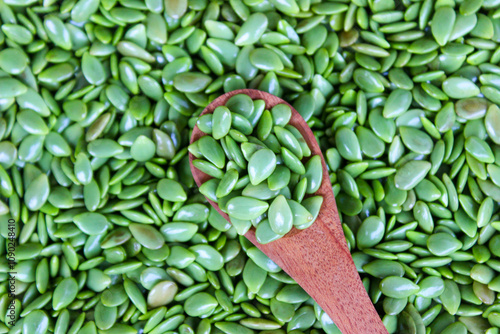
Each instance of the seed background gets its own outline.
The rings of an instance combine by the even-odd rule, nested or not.
[[[214,1],[198,0],[66,0],[62,1],[4,0],[0,1],[0,282],[0,333],[239,333],[337,333],[331,321],[297,285],[224,221],[207,204],[197,190],[189,170],[187,147],[197,116],[210,101],[225,92],[243,88],[256,88],[284,98],[300,112],[314,131],[326,157],[347,241],[365,285],[390,333],[498,333],[500,325],[500,262],[499,209],[500,195],[500,8],[500,0],[381,1],[249,0]],[[9,299],[7,248],[10,218],[16,221],[16,300]],[[15,325],[10,324],[8,305],[13,305]]]

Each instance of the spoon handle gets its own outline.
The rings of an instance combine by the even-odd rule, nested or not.
[[[274,106],[279,103],[284,103],[290,106],[292,110],[292,117],[289,123],[297,128],[309,145],[313,154],[321,157],[323,168],[323,180],[319,189],[315,194],[323,197],[323,205],[316,220],[312,226],[302,231],[294,229],[282,238],[265,245],[260,244],[256,241],[254,228],[244,235],[294,279],[321,307],[330,317],[344,334],[384,334],[388,333],[365,290],[358,274],[346,243],[334,198],[328,172],[323,155],[314,135],[308,125],[296,110],[289,104],[280,98],[265,92],[252,89],[244,89],[227,93],[214,100],[201,114],[210,113],[218,106],[225,104],[231,96],[241,93],[249,95],[253,99],[263,99],[266,103],[266,108],[270,110]],[[211,177],[195,169],[192,163],[194,156],[189,154],[190,166],[194,178],[199,187]],[[192,132],[191,143],[197,140],[204,135],[196,126]],[[209,203],[225,218],[229,220],[228,215],[221,211],[216,203],[208,199]]]
[[[336,226],[341,226],[339,222],[334,221],[338,216],[335,205],[323,209],[313,226],[289,237],[285,237],[266,245],[259,244],[255,239],[254,231],[247,232],[246,237],[271,258],[301,286],[322,308],[330,317],[344,334],[387,334],[387,330],[381,321],[359,277],[346,244],[343,233]],[[325,202],[330,201],[326,197]]]

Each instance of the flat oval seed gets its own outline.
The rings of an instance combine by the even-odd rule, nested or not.
[[[184,201],[188,198],[181,184],[174,180],[167,179],[163,179],[158,182],[157,187],[158,194],[162,199],[174,202]]]
[[[387,118],[392,118],[397,117],[403,114],[407,111],[411,104],[412,100],[412,94],[407,90],[400,89],[396,89],[390,94],[385,103],[383,111],[383,116]]]
[[[99,60],[95,57],[89,54],[90,53],[85,53],[82,58],[82,72],[87,81],[92,84],[96,85],[100,85],[104,83],[106,79],[105,71],[103,66]],[[82,2],[84,1],[79,1]]]
[[[197,72],[185,72],[177,74],[174,78],[173,84],[176,89],[181,92],[188,93],[197,93],[202,91],[209,85],[212,80],[211,77],[205,74]]]
[[[25,69],[28,64],[29,60],[25,53],[17,49],[13,48],[6,48],[0,52],[0,68],[4,71],[10,74],[15,75],[21,74]]]
[[[81,214],[77,215],[73,218],[73,221],[78,227],[81,230],[85,233],[91,235],[99,235],[104,233],[108,228],[108,222],[107,218],[103,215],[99,213],[86,212]]]
[[[462,242],[447,233],[437,233],[430,236],[427,241],[427,247],[431,253],[437,256],[446,256],[451,254],[457,251],[462,248]]]
[[[410,280],[406,278],[394,276],[389,277],[385,278],[380,282],[380,289],[383,294],[389,297],[394,298],[404,298],[416,293],[419,291],[419,286],[414,283]]]
[[[216,196],[219,198],[226,196],[233,190],[236,185],[237,182],[239,177],[239,174],[237,170],[233,168],[232,168],[230,169],[229,169],[221,180],[217,187],[216,192]]]
[[[45,122],[37,113],[32,110],[26,109],[20,111],[17,115],[17,120],[24,130],[32,134],[37,135],[45,135],[49,133],[49,130]]]
[[[212,271],[217,271],[221,269],[224,265],[224,260],[222,256],[216,249],[209,245],[196,245],[189,248],[196,256],[196,262],[206,269]]]
[[[268,20],[267,16],[262,13],[252,13],[248,18],[243,24],[235,38],[234,43],[238,46],[250,45],[255,44],[259,40],[266,30],[268,25]]]
[[[252,99],[248,95],[244,94],[237,94],[233,96],[226,102],[226,106],[231,112],[239,114],[243,116],[247,119],[250,117],[254,110],[254,104]]]
[[[318,155],[311,157],[305,165],[305,173],[303,177],[307,178],[307,182],[306,193],[311,194],[315,193],[321,185],[323,174],[323,167],[321,159]]]
[[[488,109],[484,121],[485,127],[488,134],[492,141],[498,145],[500,145],[500,108],[495,105],[491,105]]]
[[[278,195],[273,201],[269,207],[268,216],[270,226],[273,231],[277,234],[284,235],[290,231],[293,225],[293,217],[292,212],[288,204],[286,198],[282,195]]]
[[[228,134],[231,127],[231,112],[227,107],[223,106],[218,106],[214,111],[212,120],[213,124],[218,125],[212,128],[212,135],[214,139],[218,140],[222,138]]]
[[[44,23],[47,33],[48,37],[58,46],[65,50],[71,50],[72,46],[71,36],[68,30],[61,19],[54,15],[50,15],[45,17]]]
[[[421,182],[426,176],[432,166],[431,162],[414,160],[407,163],[397,170],[394,181],[397,188],[403,190],[411,190]]]
[[[38,211],[46,202],[50,194],[50,188],[48,176],[45,174],[41,174],[33,180],[27,188],[24,197],[24,201],[28,209],[32,211]]]
[[[455,16],[456,18],[455,10],[451,7],[445,6],[437,8],[432,19],[431,26],[431,31],[433,36],[439,45],[443,46],[447,43],[450,38],[455,22]]]
[[[209,294],[205,292],[201,292],[189,297],[184,304],[184,311],[190,316],[194,317],[198,317],[203,315],[208,314],[217,307],[218,303],[214,297]]]
[[[451,314],[456,314],[460,305],[461,301],[461,296],[460,291],[457,285],[454,281],[447,279],[445,282],[445,287],[443,292],[440,297],[440,298],[446,311]]]
[[[92,180],[93,174],[92,168],[89,160],[87,156],[83,153],[79,153],[76,157],[74,168],[75,175],[79,182],[85,185],[89,184]]]
[[[24,333],[38,333],[43,334],[47,333],[49,326],[49,318],[46,313],[40,310],[34,310],[27,315],[23,320],[22,331]]]
[[[71,11],[71,19],[76,22],[82,22],[87,21],[89,17],[97,11],[99,6],[99,1],[97,0],[90,0],[88,1],[84,0],[80,0],[76,2]]]
[[[376,216],[372,216],[366,219],[365,219],[358,230],[356,237],[357,245],[360,249],[372,247],[377,244],[383,239],[385,226],[381,219]]]
[[[487,101],[482,98],[469,98],[465,99],[461,99],[455,103],[455,111],[457,115],[467,120],[470,120],[482,118],[485,114],[487,110]]]
[[[242,196],[238,196],[231,199],[227,202],[227,211],[229,215],[237,219],[246,220],[250,220],[255,219],[265,212],[266,212],[269,206],[266,202],[252,198]]]
[[[57,311],[62,309],[66,307],[71,304],[76,297],[79,289],[77,282],[73,277],[67,277],[62,280],[56,287],[53,292],[52,305],[53,309]]]
[[[133,159],[137,161],[143,162],[147,161],[151,159],[155,156],[156,151],[156,147],[154,142],[149,138],[141,134],[133,143],[130,150],[130,154]]]
[[[417,153],[426,155],[431,153],[433,148],[433,142],[431,137],[424,132],[414,128],[408,127],[401,127],[399,131],[404,144],[412,151]]]
[[[152,226],[143,224],[133,223],[129,225],[130,231],[134,237],[140,244],[149,249],[157,249],[161,248],[164,244],[164,238],[158,230]]]
[[[292,114],[291,112],[291,108],[287,105],[283,104],[278,104],[271,109],[271,113],[273,118],[273,122],[275,126],[276,125],[283,127],[288,124]]]
[[[361,150],[358,139],[353,131],[345,127],[340,127],[337,131],[335,135],[335,140],[337,144],[337,148],[341,156],[346,159],[350,161],[362,161]]]
[[[109,158],[120,154],[124,151],[123,147],[113,140],[109,139],[97,139],[88,144],[88,152],[93,156],[99,158]]]
[[[388,276],[396,276],[403,277],[404,273],[405,273],[404,269],[402,265],[395,261],[385,260],[375,260],[367,264],[362,267],[363,270],[373,276],[378,277],[382,279]]]
[[[276,167],[276,155],[269,149],[261,149],[254,153],[251,157],[248,164],[248,173],[250,181],[253,185],[257,185],[268,178],[274,171]]]
[[[451,98],[461,99],[473,97],[477,96],[480,92],[479,88],[470,80],[466,78],[456,77],[450,77],[443,82],[442,87],[443,91]]]
[[[252,65],[262,70],[267,71],[280,71],[284,69],[283,63],[279,57],[276,53],[270,50],[263,48],[258,48],[250,52],[249,58]]]
[[[178,19],[182,17],[185,13],[187,10],[188,5],[188,1],[186,0],[172,0],[174,1],[169,1],[165,2],[165,11],[167,15],[173,19]]]
[[[0,78],[0,99],[4,99],[13,98],[24,94],[28,91],[28,87],[19,81],[15,79],[6,77],[2,77],[4,78]]]
[[[225,165],[225,155],[223,150],[221,146],[215,139],[210,136],[202,136],[197,142],[200,152],[206,159],[212,163],[218,168],[223,168]]]
[[[171,281],[163,281],[156,284],[149,292],[147,302],[149,307],[152,308],[161,307],[159,306],[167,305],[173,301],[176,294],[177,294],[178,288],[176,283]]]
[[[491,149],[488,144],[484,141],[475,136],[471,136],[466,139],[465,143],[465,147],[466,151],[479,161],[486,163],[492,163],[496,160]]]
[[[444,283],[443,278],[439,277],[430,276],[425,278],[421,281],[418,284],[420,288],[419,292],[416,295],[427,298],[434,298],[438,297],[443,293],[444,289]]]

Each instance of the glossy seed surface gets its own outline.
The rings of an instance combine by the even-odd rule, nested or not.
[[[495,0],[384,1],[250,0],[211,1],[199,0],[75,0],[65,1],[4,0],[0,4],[0,257],[0,333],[34,333],[325,334],[339,333],[334,323],[297,284],[239,234],[254,227],[259,243],[277,242],[283,231],[311,227],[324,202],[314,191],[323,180],[318,157],[312,156],[300,133],[289,126],[289,105],[272,106],[238,95],[210,117],[199,117],[203,109],[218,96],[237,89],[254,88],[279,96],[297,110],[313,131],[325,160],[346,240],[364,285],[389,333],[497,333],[499,328],[500,186],[500,3]],[[196,155],[196,166],[214,178],[198,190],[189,169],[189,153]],[[250,179],[249,166],[262,178],[271,164],[251,156],[272,156],[276,158],[273,172],[255,186]],[[190,133],[196,125],[215,141],[189,146]],[[207,197],[238,216],[227,222],[206,201]],[[15,243],[15,269],[10,269],[10,241]],[[245,200],[239,209],[234,206],[242,196]],[[9,295],[14,281],[15,297]]]

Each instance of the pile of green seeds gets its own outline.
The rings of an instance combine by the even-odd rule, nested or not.
[[[187,153],[190,135],[202,110],[221,93],[253,87],[284,98],[302,115],[315,134],[326,159],[346,238],[364,285],[390,333],[498,334],[500,326],[500,15],[500,0],[332,0],[0,0],[0,333],[55,333],[304,334],[339,333],[329,318],[300,287],[211,208],[192,180]],[[10,240],[16,241],[15,254],[10,254]],[[10,259],[15,257],[15,272],[10,269]],[[13,292],[8,278],[14,276]]]
[[[256,227],[256,238],[259,243],[265,244],[280,238],[293,228],[304,229],[311,226],[317,217],[323,201],[323,196],[312,196],[304,199],[305,194],[314,194],[322,183],[323,169],[320,156],[311,154],[311,150],[300,132],[293,125],[289,124],[292,114],[291,108],[285,104],[278,104],[266,111],[266,102],[260,99],[254,100],[246,94],[237,94],[228,99],[226,105],[215,108],[214,112],[199,117],[197,124],[200,130],[209,135],[201,137],[187,148],[197,158],[192,162],[195,167],[213,178],[201,185],[199,191],[218,205],[221,210],[229,215],[231,223],[239,235],[244,235],[252,226]],[[304,158],[309,158],[305,164],[300,161]]]

